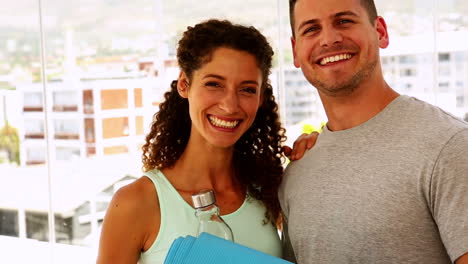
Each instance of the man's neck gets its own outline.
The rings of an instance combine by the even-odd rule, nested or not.
[[[389,103],[400,95],[392,89],[382,80],[381,84],[372,86],[368,85],[359,87],[350,95],[335,97],[326,95],[319,93],[328,118],[328,122],[327,125],[329,130],[336,131],[348,129],[359,125],[371,119],[384,109]]]

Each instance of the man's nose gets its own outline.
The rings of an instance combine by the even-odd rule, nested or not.
[[[320,45],[323,47],[331,47],[334,45],[341,43],[343,39],[342,33],[338,30],[331,26],[329,27],[325,27],[322,29],[320,41]]]

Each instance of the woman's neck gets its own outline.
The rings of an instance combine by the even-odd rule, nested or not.
[[[237,189],[239,185],[236,180],[233,162],[233,155],[234,147],[224,148],[215,147],[206,143],[204,144],[195,144],[193,140],[189,140],[185,150],[172,168],[162,170],[176,188],[185,191],[207,189],[221,190],[232,189]]]

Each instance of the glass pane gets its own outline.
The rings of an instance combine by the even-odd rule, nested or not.
[[[467,79],[466,62],[466,45],[461,44],[468,34],[466,33],[467,22],[464,18],[467,14],[467,4],[461,1],[441,1],[437,0],[427,1],[412,0],[396,5],[391,4],[387,1],[377,1],[378,7],[388,24],[390,35],[390,47],[382,51],[383,59],[383,68],[386,79],[391,86],[401,93],[411,95],[431,103],[459,117],[464,117],[468,111],[466,102],[467,94],[465,83]]]
[[[289,8],[288,1],[284,1],[280,0],[278,5],[279,7],[280,22],[279,26],[280,32],[280,44],[279,46],[281,58],[277,58],[282,64],[279,69],[280,81],[278,86],[280,90],[280,108],[282,112],[282,121],[287,131],[287,140],[286,145],[292,146],[295,139],[303,133],[320,130],[321,127],[327,120],[324,110],[317,91],[305,78],[301,70],[293,65],[293,55],[290,38],[292,36],[289,17]]]
[[[19,0],[5,3],[0,7],[1,34],[0,49],[0,246],[3,250],[0,256],[0,263],[50,263],[48,214],[49,210],[48,193],[48,174],[45,166],[46,156],[44,111],[44,102],[42,97],[40,43],[40,33],[37,2],[32,1]]]
[[[54,263],[95,263],[101,224],[111,198],[117,189],[141,175],[140,147],[144,139],[144,130],[149,126],[152,115],[158,108],[155,93],[159,88],[158,83],[161,73],[159,66],[164,64],[157,48],[159,19],[156,10],[157,1],[149,0],[131,1],[100,1],[86,2],[75,0],[64,2],[45,0],[44,5],[47,77],[47,90],[50,137],[52,191],[52,206],[55,222],[55,244],[53,249]],[[41,226],[34,224],[48,218],[41,212],[25,211],[26,222],[30,224],[37,240],[48,240]],[[40,130],[40,124],[32,123],[30,131]],[[38,101],[33,92],[29,99],[37,105]]]
[[[386,20],[390,39],[390,44],[388,48],[381,50],[382,60],[382,66],[385,78],[388,84],[399,93],[413,96],[435,104],[435,87],[434,83],[437,76],[433,74],[436,67],[434,53],[434,42],[435,38],[434,25],[433,1],[428,1],[410,0],[397,5],[392,5],[387,1],[376,1],[379,14]]]
[[[467,1],[454,0],[449,1],[438,1],[437,45],[438,61],[439,66],[438,87],[438,98],[441,103],[446,104],[449,111],[455,115],[468,120],[468,48],[466,44],[468,40],[468,6]]]

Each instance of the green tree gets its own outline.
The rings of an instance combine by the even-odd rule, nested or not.
[[[19,139],[18,130],[15,128],[11,126],[7,122],[4,127],[0,129],[0,150],[5,150],[8,154],[8,155],[10,162],[14,162],[18,164],[19,165],[20,164],[19,145]],[[1,163],[5,161],[0,160],[0,164]]]
[[[302,133],[311,134],[313,132],[317,132],[321,133],[326,123],[321,121],[320,128],[318,128],[318,129],[312,125],[307,123],[304,123],[302,127]]]

